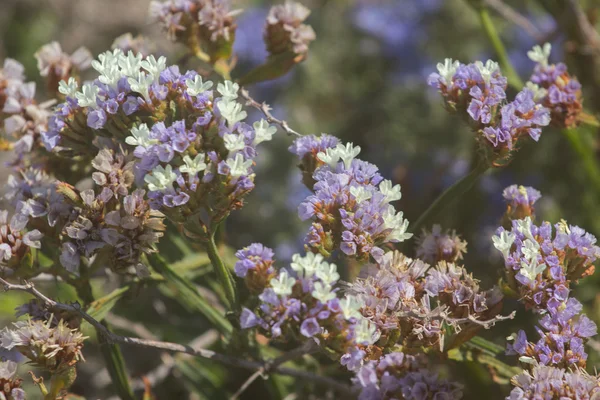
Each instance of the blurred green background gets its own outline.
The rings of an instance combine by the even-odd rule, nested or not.
[[[448,57],[467,62],[495,57],[474,10],[463,0],[302,0],[313,11],[308,21],[318,34],[306,61],[283,79],[249,87],[254,97],[272,104],[276,116],[286,119],[296,130],[305,134],[329,133],[362,147],[361,157],[378,165],[384,175],[402,185],[403,196],[398,207],[412,223],[446,187],[470,171],[473,151],[473,134],[457,117],[447,114],[437,93],[426,85],[427,75],[435,70],[435,63]],[[491,244],[491,236],[505,210],[501,191],[510,184],[534,185],[544,195],[537,208],[538,216],[554,223],[563,218],[600,236],[600,192],[586,176],[582,163],[559,130],[547,128],[538,143],[527,143],[508,167],[484,176],[474,188],[449,207],[438,221],[443,227],[455,229],[469,244],[465,264],[486,288],[498,281],[503,266]],[[44,44],[57,39],[68,53],[83,45],[95,55],[109,48],[116,37],[127,32],[143,34],[153,45],[154,53],[165,55],[174,64],[186,50],[167,41],[160,28],[147,18],[149,0],[0,0],[0,60],[11,56],[25,65],[27,78],[38,82],[38,99],[47,99],[32,53]],[[310,224],[298,221],[296,208],[308,192],[301,184],[293,155],[286,151],[292,139],[282,133],[262,148],[257,168],[256,187],[243,209],[234,213],[227,222],[226,241],[235,249],[257,241],[274,248],[281,264],[302,249],[303,236]],[[600,71],[598,56],[590,57],[571,21],[556,11],[557,1],[506,1],[530,22],[536,30],[529,32],[493,10],[492,16],[517,70],[525,81],[534,67],[525,54],[535,43],[553,42],[552,61],[565,61],[583,85],[586,111],[597,115],[600,110]],[[140,322],[156,336],[183,343],[207,328],[203,320],[189,313],[161,291],[144,290],[121,301],[115,311],[114,322],[123,317]],[[226,398],[225,375],[230,371],[202,360],[180,362],[154,390],[158,399],[203,398],[213,399]],[[234,7],[246,10],[239,18],[235,51],[239,58],[234,78],[261,61],[265,54],[261,37],[264,18],[272,1],[236,1]],[[74,391],[90,398],[111,398],[107,372],[92,346],[88,346]],[[476,365],[451,364],[452,378],[470,385],[465,398],[503,398],[509,386],[494,386],[484,368]],[[508,301],[504,310],[518,309],[517,320],[502,323],[484,336],[503,346],[507,335],[525,325],[531,333],[536,319],[514,302]],[[599,274],[585,279],[575,290],[590,316],[600,323]],[[161,354],[124,348],[128,367],[133,377],[144,375],[161,363]],[[3,296],[0,305],[3,323],[10,321],[19,296]],[[598,131],[584,126],[577,131],[586,145],[596,150]],[[598,1],[580,1],[593,24],[600,13]],[[243,395],[249,399],[261,392],[259,381]],[[590,372],[598,360],[597,353],[590,349]],[[68,300],[74,295],[58,288],[57,295]],[[95,282],[99,292],[115,283]],[[9,172],[2,166],[2,177]],[[239,382],[247,376],[240,372]]]

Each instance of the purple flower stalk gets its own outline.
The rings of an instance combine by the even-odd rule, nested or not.
[[[598,377],[590,375],[581,369],[566,370],[542,365],[534,366],[532,372],[526,371],[514,377],[511,381],[515,387],[505,400],[535,400],[544,398],[553,399],[593,399],[600,391],[600,387],[598,383]]]
[[[506,216],[508,220],[522,219],[528,216],[534,217],[535,211],[534,205],[541,197],[541,193],[532,187],[527,187],[519,185],[512,185],[504,189],[503,193],[503,197],[507,205]]]
[[[390,203],[401,198],[400,186],[382,178],[375,165],[355,158],[361,150],[351,144],[343,145],[332,140],[330,136],[323,136],[319,138],[313,136],[300,138],[289,149],[301,157],[305,183],[312,184],[305,175],[315,167],[312,177],[313,186],[308,186],[315,192],[299,205],[298,213],[302,220],[313,219],[314,221],[305,241],[307,248],[327,256],[334,250],[339,249],[347,255],[366,260],[371,256],[378,260],[383,254],[382,244],[390,242],[401,242],[413,236],[407,232],[408,221],[404,220],[402,212],[397,212]],[[324,147],[325,151],[316,151]]]
[[[548,60],[551,52],[551,45],[547,42],[543,47],[538,45],[528,52],[529,59],[537,63],[528,85],[535,93],[537,102],[550,110],[552,124],[559,127],[576,127],[580,122],[579,118],[583,110],[581,85],[576,78],[570,75],[565,64],[561,63],[555,64],[550,64]]]

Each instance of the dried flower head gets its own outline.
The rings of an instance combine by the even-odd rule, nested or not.
[[[306,58],[310,42],[316,39],[316,35],[312,27],[303,23],[310,14],[310,10],[301,4],[291,0],[287,0],[283,5],[276,5],[271,8],[267,17],[264,38],[268,51],[271,56],[277,55],[286,52],[290,52],[296,55],[295,62],[299,62]]]
[[[447,231],[443,232],[441,226],[436,224],[432,228],[431,232],[428,232],[424,229],[420,237],[417,238],[416,257],[434,266],[439,261],[455,262],[462,259],[466,252],[467,242],[463,240],[457,235],[455,231]]]
[[[31,273],[30,268],[32,263],[31,248],[39,249],[41,246],[42,233],[36,229],[26,232],[25,229],[28,223],[29,218],[25,215],[18,213],[14,214],[9,220],[7,210],[0,210],[0,271],[2,275],[7,275],[18,274],[26,278]]]
[[[527,187],[519,185],[512,185],[503,190],[503,197],[507,204],[507,210],[505,216],[507,221],[518,219],[522,219],[528,216],[534,218],[535,212],[534,204],[541,198],[541,193],[532,187]]]
[[[67,81],[71,77],[77,77],[78,73],[89,68],[93,58],[89,50],[84,47],[80,47],[71,55],[64,53],[59,43],[55,41],[42,46],[35,54],[37,61],[37,65],[41,75],[47,79],[47,86],[50,93],[54,93],[58,91],[58,85],[61,80]]]
[[[0,332],[0,342],[3,347],[9,350],[16,349],[32,361],[34,365],[44,368],[53,373],[59,373],[73,366],[84,357],[81,352],[85,338],[78,330],[70,329],[62,320],[54,328],[50,322],[29,320],[13,323],[13,329],[6,328]]]
[[[595,399],[600,391],[600,381],[598,377],[590,375],[583,370],[579,369],[574,369],[569,371],[562,369],[540,365],[534,367],[532,371],[526,371],[512,378],[511,382],[515,387],[506,399],[509,400],[522,400],[553,399]]]
[[[21,387],[22,379],[15,377],[17,370],[17,363],[10,361],[0,361],[0,400],[26,400],[26,395],[24,391]]]

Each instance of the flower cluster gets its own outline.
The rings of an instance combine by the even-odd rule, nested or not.
[[[576,78],[571,76],[567,71],[567,67],[564,63],[550,64],[548,60],[551,52],[551,45],[547,42],[543,47],[536,45],[528,54],[529,58],[537,64],[528,84],[535,93],[536,101],[537,102],[550,110],[552,124],[559,127],[573,127],[579,124],[579,117],[583,110],[582,99],[581,85]]]
[[[421,235],[417,239],[416,257],[429,264],[434,265],[441,261],[446,261],[452,263],[462,259],[467,247],[467,242],[461,239],[459,235],[454,231],[442,231],[441,226],[436,224],[432,228],[431,233],[424,229]]]
[[[126,55],[119,50],[102,54],[91,65],[101,74],[94,83],[84,85],[81,92],[77,91],[77,82],[61,83],[61,90],[67,95],[67,102],[60,105],[50,121],[50,130],[44,134],[46,148],[58,151],[84,149],[89,153],[98,143],[96,130],[111,137],[119,143],[129,145],[137,159],[134,166],[137,186],[146,185],[152,207],[162,211],[173,220],[183,223],[189,215],[195,214],[202,208],[210,209],[212,221],[217,223],[233,209],[241,207],[243,196],[254,188],[252,166],[258,144],[271,139],[276,130],[262,119],[250,126],[243,122],[247,115],[237,101],[239,86],[229,81],[217,85],[218,97],[212,89],[213,83],[205,80],[193,70],[181,75],[177,66],[167,67],[164,57],[156,59],[152,56],[143,59],[141,54],[135,55],[131,52]],[[131,133],[124,138],[123,131]]]
[[[494,246],[503,254],[506,267],[506,279],[511,288],[516,291],[527,307],[536,310],[558,309],[568,296],[570,283],[594,272],[593,262],[600,256],[600,248],[595,245],[597,238],[576,226],[568,225],[563,221],[555,225],[555,235],[549,222],[544,222],[538,226],[533,224],[530,217],[519,220],[514,220],[510,231],[500,227],[493,238]]]
[[[80,71],[84,71],[90,67],[92,59],[93,58],[89,50],[84,47],[80,47],[71,55],[64,53],[58,42],[52,42],[41,47],[35,54],[39,71],[41,76],[46,78],[48,90],[51,94],[57,92],[60,80],[67,81],[71,76],[75,77]]]
[[[17,363],[10,361],[0,361],[0,399],[5,400],[26,400],[26,395],[24,391],[21,387],[22,379],[15,377],[17,370]]]
[[[569,371],[557,368],[538,365],[531,371],[524,371],[512,379],[512,382],[515,387],[506,399],[511,400],[562,399],[595,399],[600,391],[600,382],[598,377],[587,374],[584,370],[576,369]]]
[[[532,223],[529,216],[524,219],[513,221],[511,232],[500,227],[493,239],[495,247],[503,254],[507,270],[506,276],[510,289],[516,292],[521,300],[526,306],[541,314],[540,326],[537,330],[540,337],[537,343],[529,343],[524,332],[520,331],[509,346],[509,352],[519,354],[522,361],[562,367],[584,366],[587,358],[584,348],[585,341],[596,334],[596,326],[591,320],[581,313],[582,306],[576,299],[569,297],[571,283],[594,272],[593,263],[600,254],[595,237],[576,226],[569,226],[564,222],[555,225],[556,232],[553,238],[551,224],[545,221],[538,227]]]
[[[0,332],[0,345],[9,350],[16,349],[28,358],[35,365],[46,369],[54,373],[59,373],[73,366],[84,357],[81,352],[85,338],[78,330],[69,328],[65,322],[61,321],[54,327],[48,322],[28,320],[14,323],[12,329],[6,328]]]
[[[319,254],[309,253],[304,256],[298,254],[294,255],[290,267],[293,272],[283,269],[275,274],[271,267],[263,268],[272,262],[272,250],[256,244],[237,252],[240,262],[236,267],[236,273],[240,276],[248,278],[250,273],[263,275],[262,281],[266,281],[266,287],[258,297],[260,303],[254,311],[244,307],[241,316],[241,325],[243,329],[256,327],[268,337],[275,339],[295,339],[300,340],[308,338],[316,339],[319,344],[341,356],[359,353],[359,366],[365,353],[357,348],[370,345],[379,338],[374,325],[360,315],[359,310],[360,304],[355,296],[347,295],[341,299],[337,297],[335,287],[340,277],[335,264],[330,264]],[[267,276],[273,276],[267,281]]]
[[[306,58],[308,51],[308,47],[311,41],[315,40],[316,36],[312,27],[303,23],[310,14],[310,10],[301,4],[290,0],[286,0],[285,4],[273,6],[270,10],[266,20],[266,25],[264,35],[264,40],[270,56],[273,56],[287,52],[290,52],[296,55],[295,61],[298,62]]]
[[[534,204],[541,198],[541,193],[532,187],[527,187],[519,185],[512,185],[504,189],[503,193],[503,197],[507,205],[507,210],[505,214],[506,221],[508,221],[526,218],[527,216],[534,218],[535,214]]]
[[[506,92],[507,80],[501,73],[497,63],[489,60],[485,63],[479,62],[464,64],[447,58],[445,62],[437,65],[438,73],[432,73],[428,81],[430,85],[437,88],[440,92],[448,109],[470,117],[469,121],[478,134],[478,138],[483,138],[493,146],[493,150],[501,154],[514,148],[521,137],[528,136],[537,142],[541,134],[541,128],[550,124],[550,111],[534,101],[534,92],[525,87],[511,102],[506,102]]]
[[[355,158],[360,153],[360,147],[349,144],[343,145],[326,136],[318,137],[299,138],[289,149],[302,159],[305,175],[308,170],[306,166],[315,168],[312,178],[316,184],[308,187],[315,192],[299,205],[299,215],[302,220],[315,219],[305,241],[307,249],[328,256],[338,248],[348,256],[354,256],[360,259],[367,259],[371,256],[378,260],[383,254],[383,250],[380,246],[389,242],[401,242],[413,236],[407,232],[408,221],[404,220],[402,212],[397,212],[390,203],[401,198],[400,186],[382,178],[375,165]],[[318,152],[314,151],[321,148],[325,150]]]
[[[144,57],[150,56],[151,52],[151,46],[147,39],[143,36],[141,34],[134,37],[131,33],[126,33],[119,36],[112,42],[111,49],[120,49],[125,55],[131,50],[135,55],[140,54]]]
[[[235,35],[236,25],[234,17],[239,14],[240,10],[230,10],[229,0],[184,0],[176,1],[170,0],[165,2],[157,1],[152,1],[150,5],[150,17],[161,24],[171,40],[176,40],[188,46],[193,53],[198,54],[205,53],[212,61],[228,58],[231,54],[232,45]]]
[[[348,291],[358,299],[360,305],[360,313],[366,318],[375,323],[381,337],[369,351],[374,354],[380,354],[386,349],[402,346],[404,352],[419,351],[422,347],[439,349],[445,351],[452,347],[454,342],[461,342],[466,335],[474,335],[477,327],[493,325],[500,310],[502,296],[497,288],[485,291],[480,290],[479,283],[460,266],[442,261],[434,269],[420,260],[413,260],[396,251],[385,253],[380,263],[366,267],[366,277],[359,278],[349,285]]]
[[[437,374],[427,369],[422,357],[417,357],[399,352],[394,352],[381,357],[378,361],[369,361],[357,372],[354,381],[360,389],[359,400],[376,400],[399,399],[409,400],[432,399],[446,399],[450,400],[462,398],[462,386],[453,382],[439,379]]]
[[[25,215],[18,213],[14,214],[9,220],[7,210],[0,210],[0,275],[12,275],[16,273],[27,274],[32,263],[31,248],[39,249],[41,246],[42,233],[36,229],[25,232],[29,218]],[[22,277],[28,277],[27,275]]]
[[[151,209],[144,197],[145,193],[144,189],[136,189],[130,194],[126,192],[115,194],[107,182],[97,194],[91,189],[80,192],[64,183],[60,184],[58,189],[71,203],[74,208],[71,218],[63,228],[61,236],[61,249],[60,262],[71,273],[78,273],[82,257],[88,260],[95,256],[96,261],[101,260],[118,273],[132,266],[140,277],[148,275],[147,269],[141,261],[141,256],[155,251],[154,247],[165,230],[162,219],[162,214]]]
[[[274,252],[269,248],[259,243],[254,243],[244,248],[237,251],[235,255],[239,260],[235,265],[235,274],[239,277],[244,278],[246,285],[252,293],[257,295],[263,292],[270,282],[275,276],[275,270],[273,266],[274,260]]]
[[[45,130],[49,114],[48,107],[53,103],[52,101],[39,104],[35,101],[36,82],[26,82],[23,73],[24,69],[22,65],[13,59],[6,59],[3,67],[0,71],[0,130],[10,141],[2,147],[13,148],[18,158],[11,163],[19,167],[32,162],[43,164],[38,156],[26,159],[26,155],[34,151],[42,150],[40,135]]]

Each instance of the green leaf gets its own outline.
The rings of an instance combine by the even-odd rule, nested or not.
[[[178,294],[174,298],[189,309],[197,311],[201,313],[223,334],[229,335],[234,331],[231,323],[204,298],[190,281],[190,280],[183,276],[168,265],[164,261],[158,254],[155,253],[148,256],[149,263],[155,271],[161,274],[166,279],[167,283]]]
[[[290,51],[289,51],[273,56],[272,56],[263,64],[255,68],[239,79],[239,83],[242,85],[246,85],[254,83],[276,79],[286,74],[293,66],[297,64],[297,59],[298,55]]]
[[[99,321],[102,321],[115,305],[119,299],[121,299],[129,290],[131,286],[125,286],[115,290],[107,295],[103,297],[92,302],[86,311],[90,316]]]

